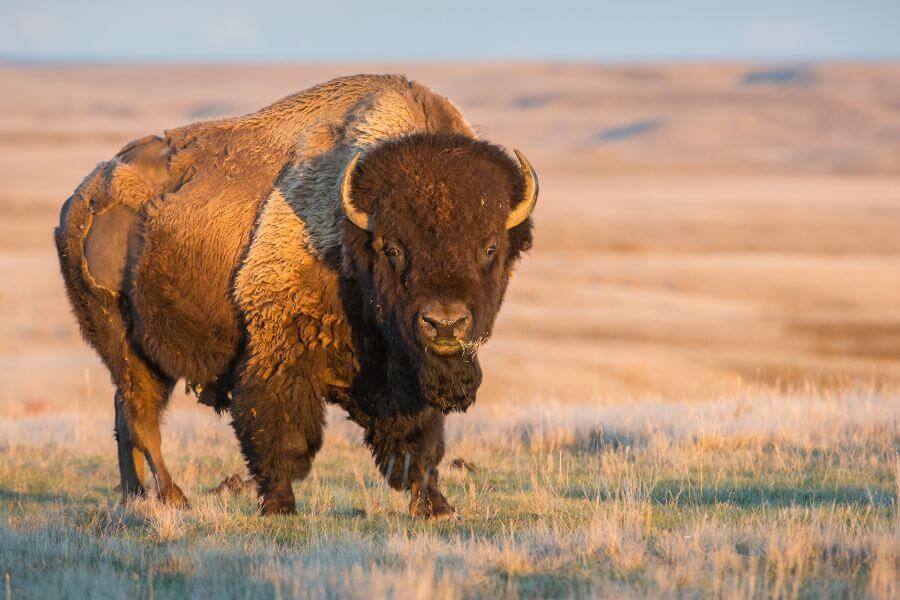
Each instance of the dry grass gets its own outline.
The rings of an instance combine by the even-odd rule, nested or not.
[[[354,427],[333,412],[325,446],[308,481],[296,485],[300,514],[290,518],[259,518],[253,499],[240,495],[206,495],[202,492],[242,466],[230,428],[207,412],[175,410],[166,428],[167,453],[194,506],[188,511],[172,510],[151,499],[119,507],[109,413],[95,410],[0,417],[0,572],[9,572],[13,597],[147,596],[261,597],[354,597],[585,596],[598,594],[621,596],[817,597],[823,595],[892,598],[898,595],[898,458],[900,401],[871,392],[773,394],[748,389],[745,394],[710,403],[669,403],[489,404],[450,420],[448,458],[464,457],[476,470],[443,468],[444,480],[461,519],[451,523],[423,523],[406,517],[404,498],[384,487]]]

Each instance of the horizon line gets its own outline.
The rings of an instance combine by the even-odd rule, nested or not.
[[[739,56],[699,57],[690,56],[678,57],[637,58],[611,57],[563,57],[559,58],[547,57],[455,57],[407,58],[373,57],[361,58],[204,58],[124,57],[93,57],[27,56],[7,55],[0,53],[0,65],[7,66],[201,66],[308,65],[375,64],[387,63],[436,65],[441,64],[556,64],[579,65],[696,64],[762,64],[785,65],[842,64],[879,64],[900,63],[900,56],[844,56],[802,57]]]

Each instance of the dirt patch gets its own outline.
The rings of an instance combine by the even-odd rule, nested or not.
[[[803,320],[793,322],[788,326],[811,343],[815,352],[827,356],[849,356],[872,359],[896,360],[900,359],[900,323],[880,320],[864,321],[846,321],[842,322],[828,321]]]

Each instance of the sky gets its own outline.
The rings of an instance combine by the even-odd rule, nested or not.
[[[0,0],[0,59],[31,61],[334,61],[365,60],[468,60],[472,59],[640,61],[657,60],[765,60],[798,61],[838,59],[900,59],[900,0],[708,0],[641,1],[637,0],[556,0],[505,2],[486,0],[336,0],[315,2],[275,0],[240,2],[233,0],[148,0],[141,2],[98,0]]]

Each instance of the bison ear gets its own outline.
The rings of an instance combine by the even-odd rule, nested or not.
[[[506,229],[508,230],[520,224],[529,217],[535,206],[538,197],[539,189],[539,182],[535,171],[527,159],[519,150],[515,149],[514,152],[519,161],[524,183],[524,187],[523,196],[521,200],[514,208],[509,215],[506,222]]]
[[[352,196],[352,178],[361,153],[357,152],[350,161],[344,171],[342,176],[341,183],[342,209],[348,220],[361,229],[368,231],[372,231],[372,221],[368,214],[363,211],[359,210],[353,205]]]

